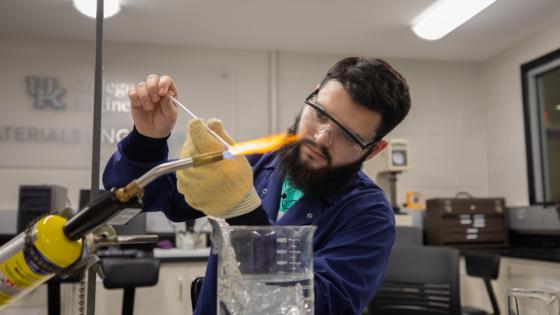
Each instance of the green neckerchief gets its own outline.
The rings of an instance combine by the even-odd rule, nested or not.
[[[282,185],[280,202],[279,205],[279,211],[278,218],[285,214],[290,207],[297,202],[300,198],[304,196],[304,193],[292,185],[288,178],[285,178]]]

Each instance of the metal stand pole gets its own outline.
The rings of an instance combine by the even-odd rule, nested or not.
[[[104,5],[104,0],[97,0],[96,25],[95,60],[94,95],[93,117],[92,162],[91,185],[91,193],[90,200],[95,200],[99,193],[100,163],[100,154],[102,106],[102,53],[103,31]],[[95,300],[96,274],[91,267],[87,273],[87,315],[95,315]]]

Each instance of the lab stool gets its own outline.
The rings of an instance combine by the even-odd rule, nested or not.
[[[500,310],[491,284],[491,280],[495,280],[498,278],[500,262],[500,256],[496,254],[481,252],[483,251],[463,251],[462,253],[465,258],[465,263],[467,274],[472,277],[476,277],[482,279],[485,285],[488,296],[492,306],[493,311],[492,315],[500,315]],[[463,315],[486,315],[487,313],[478,309],[470,307],[463,307]]]
[[[102,259],[102,267],[105,277],[103,284],[106,289],[124,289],[122,311],[122,315],[132,315],[134,308],[135,287],[142,287],[153,286],[157,284],[159,276],[159,270],[160,264],[159,259],[142,257],[133,258],[127,257],[107,257]]]

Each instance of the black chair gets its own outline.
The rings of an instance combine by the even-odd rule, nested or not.
[[[500,261],[500,256],[495,254],[479,252],[463,252],[465,259],[466,271],[469,276],[481,278],[485,285],[493,310],[493,315],[500,315],[499,307],[491,284],[491,280],[496,280],[498,277]],[[469,310],[471,307],[464,307],[463,309]]]
[[[416,245],[420,246],[423,245],[423,231],[420,227],[406,226],[396,226],[396,233],[395,246],[406,245]]]
[[[404,245],[393,248],[388,264],[385,281],[375,297],[368,306],[368,314],[381,315],[407,315],[411,314],[424,315],[462,314],[467,315],[486,315],[485,311],[474,308],[461,309],[459,278],[459,251],[453,248],[425,246]]]
[[[138,257],[132,258],[126,257],[102,258],[102,268],[106,276],[103,282],[105,288],[110,289],[124,289],[122,312],[123,315],[132,315],[134,307],[135,287],[142,287],[153,286],[157,284],[159,276],[159,270],[160,264],[159,260],[154,258]]]
[[[402,245],[393,248],[387,268],[385,281],[375,297],[368,306],[368,314],[387,315],[416,314],[420,315],[443,314],[461,314],[459,290],[459,251],[452,248],[424,246]]]
[[[194,312],[197,303],[198,297],[201,291],[203,285],[204,279],[204,277],[197,277],[192,281],[191,286],[190,295],[191,293],[191,299],[192,309]]]

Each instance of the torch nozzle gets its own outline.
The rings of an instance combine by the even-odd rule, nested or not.
[[[198,155],[164,163],[161,164],[153,168],[142,176],[133,182],[138,188],[143,189],[150,183],[158,177],[164,174],[172,172],[180,169],[192,167],[196,167],[216,162],[224,159],[224,156],[230,156],[221,150],[217,152],[212,152]]]
[[[213,152],[202,154],[195,156],[192,157],[193,163],[193,167],[214,163],[224,159],[225,154],[223,153],[226,153],[221,151],[219,152]]]

